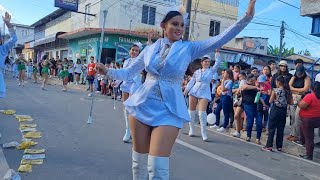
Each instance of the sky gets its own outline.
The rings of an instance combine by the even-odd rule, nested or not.
[[[300,17],[300,10],[287,5],[276,0],[257,0],[256,7],[256,15],[253,21],[255,22],[280,26],[283,20],[291,28],[307,37],[311,40],[298,36],[289,31],[286,31],[284,42],[286,42],[286,47],[289,48],[294,47],[296,52],[303,50],[308,49],[314,57],[320,57],[320,38],[310,35],[312,23],[312,19],[308,17]],[[13,18],[13,22],[21,24],[31,25],[41,18],[56,10],[54,6],[54,0],[29,0],[23,6],[21,2],[26,2],[21,0],[0,0],[0,13],[3,15],[6,10],[11,13]],[[279,46],[280,42],[280,28],[276,27],[255,24],[251,23],[241,32],[239,36],[243,36],[264,37],[269,38],[269,45],[275,45]],[[239,9],[239,17],[241,17],[246,11],[249,0],[240,0]],[[300,8],[300,0],[282,0],[296,6]]]

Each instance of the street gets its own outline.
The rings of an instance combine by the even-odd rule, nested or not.
[[[87,93],[72,89],[67,92],[62,92],[60,86],[48,86],[46,91],[40,90],[40,84],[34,84],[30,79],[24,87],[19,87],[17,81],[11,77],[6,77],[8,96],[4,99],[0,99],[0,109],[14,109],[19,114],[32,116],[38,129],[42,134],[42,138],[34,140],[40,144],[33,148],[46,149],[46,158],[43,165],[34,165],[31,173],[21,173],[22,180],[74,180],[128,180],[132,179],[131,170],[131,144],[126,144],[121,141],[125,128],[122,110],[122,105],[121,101],[116,101],[116,109],[113,108],[113,100],[107,96],[96,95],[93,114],[93,124],[87,124],[91,100],[87,97]],[[180,133],[173,150],[170,162],[170,178],[174,180],[204,180],[221,179],[225,180],[240,179],[252,180],[257,179],[279,179],[284,180],[297,179],[320,179],[319,164],[311,162],[277,152],[265,152],[259,146],[222,135],[208,130],[209,142],[203,142],[200,136],[192,138]],[[0,144],[15,141],[19,142],[22,138],[19,129],[19,122],[12,116],[0,114],[0,132],[2,136]],[[6,161],[11,169],[17,171],[24,151],[14,149],[3,149]],[[199,136],[201,131],[198,127],[196,132]],[[0,162],[2,157],[0,152]]]

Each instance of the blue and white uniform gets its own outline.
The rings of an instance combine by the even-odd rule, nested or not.
[[[9,30],[10,36],[11,36],[9,40],[2,45],[0,47],[0,98],[1,98],[5,97],[6,93],[6,88],[4,80],[5,61],[5,60],[8,55],[9,50],[14,46],[17,40],[16,34],[14,29],[12,28],[10,29]]]
[[[110,78],[126,81],[139,74],[144,69],[148,72],[145,83],[137,89],[137,91],[124,102],[126,108],[130,115],[131,115],[143,123],[153,127],[160,126],[173,126],[178,128],[182,128],[183,124],[190,121],[183,94],[181,90],[181,86],[184,76],[189,64],[194,60],[219,48],[228,42],[246,27],[253,18],[249,16],[245,16],[227,29],[227,30],[219,35],[203,41],[192,42],[179,40],[171,44],[167,38],[160,39],[153,44],[146,47],[129,67],[119,70],[109,69],[107,73]]]
[[[221,60],[220,56],[216,54],[216,61],[213,67],[204,69],[199,69],[195,71],[192,78],[189,82],[186,89],[187,89],[187,92],[190,88],[189,95],[189,96],[193,96],[199,99],[206,99],[209,101],[211,101],[211,95],[210,84],[213,77],[216,74],[220,64]]]

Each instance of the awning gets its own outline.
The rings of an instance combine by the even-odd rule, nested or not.
[[[34,45],[35,46],[36,46],[48,43],[53,42],[57,39],[58,36],[65,33],[66,32],[58,32],[55,34],[53,34],[37,40],[35,40]]]

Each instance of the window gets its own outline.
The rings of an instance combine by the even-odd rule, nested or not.
[[[317,17],[313,17],[312,30],[311,34],[316,35],[318,35],[319,37],[320,33],[320,16],[315,16]]]
[[[215,36],[220,34],[220,22],[212,20],[210,22],[209,36]]]
[[[85,15],[84,22],[87,23],[90,21],[90,16],[88,15],[86,15],[90,13],[90,9],[91,5],[90,3],[86,5],[85,8],[85,13],[86,13]]]
[[[264,46],[260,46],[260,49],[263,50],[264,50]]]
[[[154,25],[155,25],[155,18],[156,12],[156,8],[144,5],[143,4],[142,11],[142,20],[141,22],[145,24]]]

